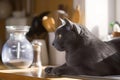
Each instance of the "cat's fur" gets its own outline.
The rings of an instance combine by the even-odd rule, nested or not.
[[[52,75],[88,75],[106,76],[107,75],[119,75],[120,73],[120,38],[116,39],[106,42],[104,42],[99,39],[92,34],[86,27],[73,23],[67,19],[62,20],[63,24],[59,27],[57,29],[55,33],[55,38],[53,43],[54,47],[60,51],[65,51],[66,53],[66,63],[63,64],[63,65],[56,67],[47,67],[45,70],[46,73]]]

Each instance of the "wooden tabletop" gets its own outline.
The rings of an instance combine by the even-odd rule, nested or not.
[[[60,77],[46,76],[44,70],[45,67],[39,68],[33,67],[25,69],[9,69],[2,65],[0,65],[0,80],[22,80],[20,79],[25,80],[82,80],[84,79],[79,79],[68,77]]]
[[[109,76],[110,77],[106,76],[108,77],[93,76],[83,76],[85,75],[77,76],[65,76],[65,75],[61,77],[49,76],[45,75],[44,68],[46,67],[39,68],[33,67],[25,69],[9,69],[2,65],[0,65],[0,80],[120,80],[120,76],[111,76],[113,77]]]

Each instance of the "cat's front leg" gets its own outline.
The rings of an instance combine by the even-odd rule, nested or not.
[[[65,74],[65,73],[67,70],[66,71],[67,67],[66,63],[61,66],[55,67],[49,67],[45,68],[45,72],[49,75],[54,75],[59,76]]]

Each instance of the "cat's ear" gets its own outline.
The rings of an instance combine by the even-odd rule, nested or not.
[[[75,27],[78,34],[80,34],[82,29],[81,28],[79,25],[74,24],[73,26]]]
[[[65,19],[59,18],[63,26],[64,25],[67,23],[63,20]]]
[[[73,30],[73,23],[69,20],[66,18],[64,20],[66,29],[69,30]]]
[[[62,25],[64,25],[65,26],[67,30],[76,32],[76,33],[80,34],[81,30],[81,28],[79,27],[80,26],[73,23],[69,20],[65,18],[66,19],[61,19]]]

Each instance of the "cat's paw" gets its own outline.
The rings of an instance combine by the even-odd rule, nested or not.
[[[60,68],[53,68],[52,70],[52,74],[56,76],[61,76],[64,72],[65,71]]]
[[[46,69],[45,67],[45,71],[47,74],[51,74],[53,67],[47,67]]]
[[[63,70],[60,68],[55,67],[57,68],[50,67],[46,67],[48,68],[45,68],[45,71],[47,75],[50,75],[59,76],[63,74]]]

